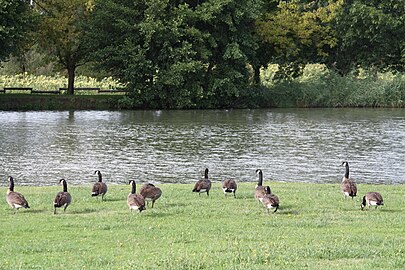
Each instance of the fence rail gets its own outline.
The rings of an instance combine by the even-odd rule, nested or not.
[[[9,92],[16,91],[29,91],[27,92],[32,93],[32,91],[33,89],[29,87],[4,87],[3,92],[4,93],[6,93],[8,90]]]
[[[62,94],[67,91],[67,88],[62,87],[57,90],[46,90],[34,89],[30,87],[5,87],[2,89],[0,89],[0,93],[14,93],[35,94],[55,94],[57,95]],[[75,93],[87,91],[92,92],[92,96],[94,94],[103,94],[114,93],[127,94],[128,92],[127,90],[121,89],[102,89],[95,87],[81,87],[77,88],[74,88]]]

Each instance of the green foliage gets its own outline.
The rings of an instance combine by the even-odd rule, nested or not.
[[[25,41],[27,33],[31,30],[34,22],[34,17],[29,7],[29,1],[4,0],[0,0],[0,61],[6,60],[12,52],[16,52],[19,48],[20,44]]]
[[[21,209],[15,215],[3,199],[0,205],[2,224],[0,228],[0,265],[6,269],[131,269],[316,269],[403,269],[405,264],[404,242],[405,228],[405,217],[401,214],[404,203],[404,185],[358,185],[359,195],[354,200],[344,199],[339,190],[339,184],[318,184],[279,182],[273,182],[269,184],[280,199],[281,205],[277,212],[268,214],[253,198],[254,183],[238,183],[237,199],[224,197],[219,183],[214,183],[209,197],[192,193],[192,184],[160,184],[163,194],[153,208],[147,207],[146,211],[130,214],[125,201],[130,187],[122,185],[110,185],[105,202],[90,196],[91,185],[68,186],[74,200],[64,213],[53,215],[52,200],[62,188],[56,186],[40,187],[16,187],[16,191],[21,192],[30,203],[31,209]],[[379,191],[383,196],[385,205],[377,209],[360,210],[360,197],[368,191]],[[3,186],[0,193],[5,194],[6,190]]]
[[[325,62],[332,48],[336,47],[338,38],[336,32],[331,26],[343,4],[343,0],[331,1],[327,1],[324,5],[319,3],[294,0],[296,1],[280,1],[276,9],[272,8],[262,18],[256,22],[257,32],[262,40],[274,48],[274,52],[271,56],[271,62],[288,63],[295,62],[301,63],[316,62]]]
[[[19,50],[17,54],[10,57],[6,62],[0,63],[0,75],[14,75],[22,73],[26,73],[34,75],[41,75],[50,76],[60,71],[60,66],[54,58],[44,52],[37,44],[30,46],[27,44],[28,48]]]
[[[326,66],[317,64],[318,65],[306,65],[301,76],[287,80],[277,81],[270,76],[272,72],[263,70],[263,79],[268,78],[262,83],[269,88],[265,95],[268,101],[267,106],[286,107],[388,107],[405,107],[405,75],[400,73],[385,72],[379,73],[371,72],[367,70],[360,70],[355,73],[342,76],[333,71],[326,68]],[[273,73],[276,72],[275,66],[271,66]]]
[[[336,28],[339,38],[335,53],[332,57],[336,60],[335,66],[345,74],[358,67],[367,68],[375,68],[379,70],[389,69],[394,70],[404,71],[405,63],[405,22],[404,18],[405,10],[405,2],[401,0],[377,1],[357,0],[347,1],[337,20]]]
[[[37,39],[43,48],[52,55],[56,57],[61,65],[67,70],[68,76],[68,93],[73,94],[75,75],[76,68],[88,61],[88,49],[85,45],[83,39],[86,34],[83,27],[86,23],[93,6],[91,0],[73,0],[69,1],[59,0],[52,0],[48,1],[37,1],[37,8],[40,15],[40,24]]]
[[[250,26],[257,15],[261,2],[257,0],[233,1],[220,1],[216,0],[196,2],[167,0],[151,1],[108,0],[96,2],[90,29],[91,38],[89,42],[95,49],[94,57],[98,60],[101,67],[123,82],[127,84],[139,106],[165,108],[229,107],[233,101],[241,96],[248,85],[249,75],[246,64],[254,54],[255,44]]]

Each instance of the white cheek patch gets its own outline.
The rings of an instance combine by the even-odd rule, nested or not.
[[[131,206],[130,208],[134,210],[138,210],[140,208],[137,206]]]
[[[349,196],[349,193],[348,192],[344,192],[345,196]]]
[[[200,189],[199,193],[200,192],[206,192],[206,189]]]
[[[14,208],[18,208],[16,209],[21,208],[24,206],[18,204],[14,204]]]

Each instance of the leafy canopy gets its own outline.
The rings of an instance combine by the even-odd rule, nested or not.
[[[229,0],[224,1],[216,0],[199,1],[151,0],[136,1],[124,0],[98,0],[96,4],[89,30],[90,36],[89,44],[94,48],[94,58],[98,60],[101,68],[106,69],[122,82],[126,83],[137,103],[147,107],[176,108],[227,107],[241,97],[248,84],[249,78],[247,64],[256,52],[252,28],[254,19],[259,15],[258,11],[261,1],[255,0],[245,0],[241,1]]]
[[[29,1],[15,0],[0,0],[0,61],[6,60],[10,54],[18,50],[20,44],[24,42],[26,38],[26,34],[35,27],[35,19],[29,7]]]

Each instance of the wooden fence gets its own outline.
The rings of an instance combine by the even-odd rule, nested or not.
[[[67,89],[68,88],[60,88],[57,90],[41,90],[35,89],[28,87],[5,87],[2,89],[0,89],[0,93],[13,93],[34,94],[54,94],[58,95],[61,94],[66,93]],[[83,94],[83,92],[88,92],[92,94],[106,94],[110,93],[119,94],[125,94],[129,91],[121,89],[109,89],[91,88],[87,88],[83,87],[85,88],[76,88],[74,89],[75,93],[79,93]]]

